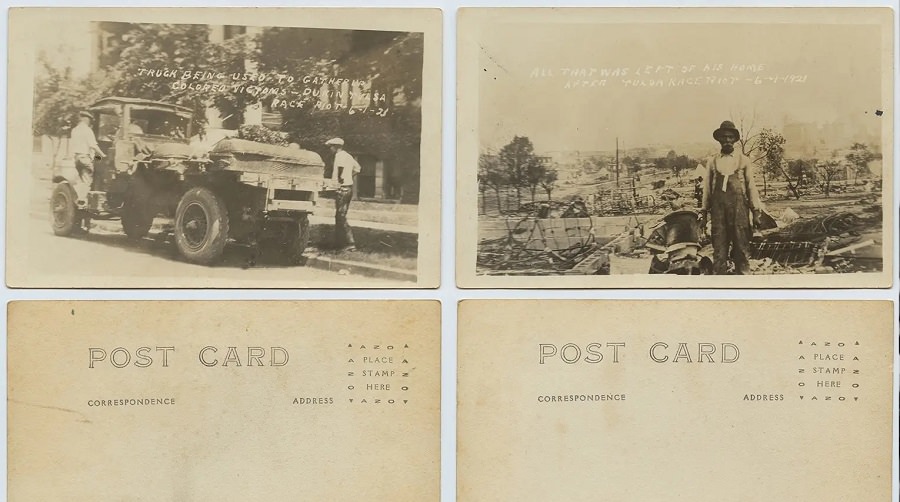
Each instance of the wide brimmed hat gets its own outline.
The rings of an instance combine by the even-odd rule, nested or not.
[[[79,117],[85,117],[89,118],[93,120],[95,118],[94,117],[90,112],[86,111],[83,111],[79,112]]]
[[[326,141],[325,145],[331,146],[335,145],[339,146],[343,146],[345,141],[341,138],[333,138],[327,141]]]
[[[723,132],[728,131],[734,132],[738,141],[740,138],[740,132],[735,126],[733,122],[726,120],[721,123],[720,127],[713,132],[713,136],[716,141],[720,141],[719,137]]]

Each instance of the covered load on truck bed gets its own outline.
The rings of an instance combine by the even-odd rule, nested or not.
[[[322,178],[325,165],[320,155],[312,151],[267,144],[246,140],[227,138],[216,143],[208,154],[217,169],[258,173],[264,174]]]

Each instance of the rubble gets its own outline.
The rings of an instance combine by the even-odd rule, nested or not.
[[[579,220],[586,220],[590,223],[590,218],[579,218],[535,219],[526,217],[511,225],[507,222],[508,234],[504,237],[482,241],[479,245],[476,261],[476,265],[481,273],[492,275],[609,275],[608,251],[600,246],[596,239],[592,228],[579,225]],[[575,220],[572,226],[568,225],[569,220]],[[557,235],[556,229],[561,229],[561,235]]]

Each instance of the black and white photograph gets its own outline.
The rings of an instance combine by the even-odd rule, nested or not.
[[[460,286],[723,287],[889,287],[892,250],[891,180],[892,130],[892,12],[888,9],[743,9],[464,9],[460,16],[459,218],[460,234],[458,266]]]
[[[12,286],[71,287],[433,287],[437,285],[440,191],[440,16],[431,11],[387,11],[276,9],[265,10],[213,9],[15,9],[10,16],[11,39],[23,38],[23,51],[10,53],[9,189],[9,263],[7,281]]]

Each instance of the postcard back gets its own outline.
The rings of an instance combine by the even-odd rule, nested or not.
[[[360,500],[439,500],[440,398],[440,305],[433,301],[189,302],[13,302],[9,308],[8,379],[8,500]]]
[[[460,501],[505,500],[708,500],[891,500],[893,310],[891,302],[859,301],[463,301],[459,313],[458,495]]]

